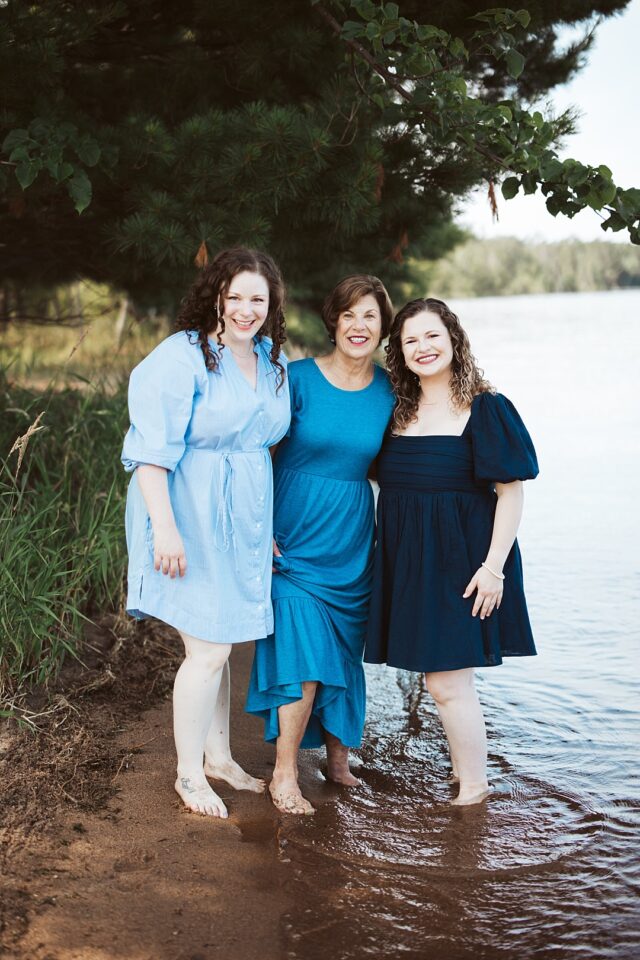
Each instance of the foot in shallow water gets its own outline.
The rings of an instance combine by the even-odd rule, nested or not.
[[[340,764],[332,764],[328,762],[327,767],[327,778],[337,784],[350,787],[356,787],[361,785],[361,781],[351,773],[347,762]]]
[[[361,781],[351,773],[349,766],[349,748],[339,741],[338,738],[326,732],[325,736],[327,755],[327,778],[335,783],[345,786],[354,787],[361,785]]]
[[[211,788],[204,778],[178,776],[175,782],[175,789],[187,808],[193,812],[224,819],[228,818],[228,812],[222,800]]]
[[[290,780],[276,780],[274,777],[269,786],[269,792],[275,806],[280,812],[285,813],[299,815],[311,815],[315,813],[315,808],[303,796],[296,781],[292,779]]]
[[[258,793],[264,792],[266,785],[264,780],[252,777],[245,771],[230,757],[222,761],[216,761],[205,757],[204,772],[206,776],[216,780],[223,780],[237,790],[245,790]]]
[[[492,788],[487,784],[474,784],[472,783],[460,789],[458,796],[452,801],[452,805],[463,806],[476,804],[480,803],[488,797],[492,792]]]

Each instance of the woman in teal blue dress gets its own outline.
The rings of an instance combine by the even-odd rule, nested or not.
[[[277,758],[270,790],[275,805],[283,812],[302,814],[315,812],[301,793],[297,781],[297,749],[326,745],[328,774],[332,780],[349,786],[358,784],[348,767],[348,749],[361,744],[365,709],[365,682],[362,660],[371,578],[374,525],[373,494],[366,473],[381,444],[393,407],[393,397],[386,373],[372,361],[374,353],[390,328],[392,308],[385,288],[376,277],[358,276],[345,278],[326,300],[322,315],[335,349],[326,357],[296,361],[288,366],[292,414],[291,428],[279,446],[274,463],[274,574],[272,588],[274,634],[257,641],[246,709],[265,720],[265,740],[277,742]]]
[[[376,467],[380,489],[373,589],[364,660],[425,673],[427,688],[434,699],[449,743],[454,778],[460,782],[455,804],[479,803],[488,793],[485,725],[474,683],[474,668],[501,664],[503,657],[536,654],[524,593],[521,557],[516,539],[523,503],[523,481],[537,476],[538,466],[532,441],[512,402],[495,392],[476,365],[467,337],[456,315],[439,299],[415,299],[400,310],[392,325],[387,352],[390,375],[397,397],[392,429],[385,439]]]

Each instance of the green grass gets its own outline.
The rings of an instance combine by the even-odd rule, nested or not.
[[[126,478],[118,457],[128,421],[125,390],[84,383],[83,389],[37,392],[25,387],[10,386],[4,378],[0,382],[0,615],[0,686],[4,696],[33,683],[42,684],[57,672],[66,654],[77,651],[84,620],[96,612],[117,609],[122,603],[126,551],[122,526]],[[19,451],[9,453],[17,437],[24,437],[41,414],[37,430],[28,439],[22,463],[18,469]]]

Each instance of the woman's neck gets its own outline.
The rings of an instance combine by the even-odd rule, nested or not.
[[[366,386],[371,381],[373,366],[373,361],[371,357],[353,358],[347,356],[335,349],[331,354],[322,357],[317,361],[323,372],[330,374],[330,379],[340,385],[347,385],[351,387]]]
[[[429,406],[443,406],[450,403],[451,395],[450,373],[445,372],[441,375],[427,378],[422,378],[420,385],[421,390],[419,403]]]

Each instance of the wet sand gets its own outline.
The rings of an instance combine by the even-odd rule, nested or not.
[[[291,904],[286,889],[287,872],[278,861],[278,817],[268,797],[236,792],[222,783],[217,786],[231,813],[226,822],[186,813],[173,790],[174,752],[171,731],[171,703],[166,700],[133,723],[118,737],[112,754],[123,758],[111,772],[118,792],[103,808],[93,812],[78,810],[68,802],[46,829],[27,838],[5,860],[5,879],[14,871],[11,894],[5,888],[4,897],[12,899],[3,933],[5,956],[13,960],[176,960],[206,960],[214,956],[251,960],[281,956],[280,916]],[[255,775],[269,776],[272,750],[262,744],[256,722],[244,714],[242,707],[253,645],[242,645],[233,654],[233,737],[236,758]]]

